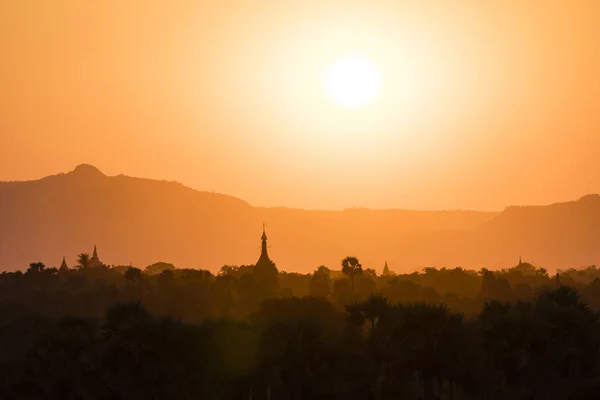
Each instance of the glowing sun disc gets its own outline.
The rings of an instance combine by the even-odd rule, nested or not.
[[[367,59],[356,57],[348,57],[339,60],[330,68],[327,74],[325,82],[327,91],[329,95],[335,103],[343,107],[360,107],[365,106],[373,101],[377,96],[379,92],[381,84],[381,79],[380,72],[376,66]]]

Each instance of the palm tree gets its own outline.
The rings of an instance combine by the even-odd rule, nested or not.
[[[80,253],[77,257],[77,264],[80,268],[84,268],[88,266],[90,261],[90,257],[89,253]]]
[[[394,354],[402,354],[402,364],[414,370],[418,374],[423,394],[423,398],[427,400],[436,398],[434,392],[434,383],[448,381],[450,396],[453,397],[453,387],[456,376],[460,358],[462,344],[460,339],[464,331],[463,315],[450,312],[444,305],[438,305],[423,303],[411,303],[396,305],[396,331],[393,346],[398,347]]]
[[[578,292],[574,289],[567,286],[562,286],[556,289],[540,293],[534,303],[535,315],[541,319],[546,341],[550,344],[548,353],[540,360],[536,370],[542,375],[542,370],[551,366],[551,370],[547,371],[543,375],[548,376],[554,375],[554,381],[579,378],[592,376],[594,372],[590,367],[594,362],[600,343],[598,339],[598,314],[591,310],[587,304],[581,302]]]
[[[342,268],[342,272],[350,278],[351,284],[352,294],[354,294],[354,279],[356,275],[359,275],[363,273],[362,266],[357,258],[352,256],[344,258],[341,262]]]
[[[365,376],[376,400],[383,399],[383,384],[390,371],[390,347],[393,335],[393,321],[390,317],[393,309],[388,300],[380,295],[371,295],[367,300],[345,306],[348,314],[347,325],[354,334],[354,339],[360,341],[357,348],[362,350],[362,357],[365,368]]]
[[[320,347],[323,340],[322,329],[315,321],[305,321],[296,322],[284,321],[273,322],[266,327],[261,338],[261,351],[260,355],[261,367],[267,387],[267,399],[272,398],[271,392],[276,393],[276,397],[302,398],[302,392],[315,393],[317,384],[314,368],[322,364],[317,359],[322,350]]]
[[[388,300],[381,295],[372,294],[366,301],[349,305],[346,306],[346,310],[349,314],[349,321],[352,325],[370,336],[373,331],[379,327],[381,320],[387,317],[391,306]]]

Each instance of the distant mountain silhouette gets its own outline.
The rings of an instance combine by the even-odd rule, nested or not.
[[[92,165],[80,165],[70,172],[27,182],[0,182],[0,270],[24,269],[31,261],[43,261],[49,266],[59,266],[64,254],[71,266],[79,252],[91,252],[96,243],[101,260],[108,264],[146,266],[158,261],[169,261],[178,267],[203,268],[215,272],[224,264],[251,264],[259,256],[262,221],[266,222],[271,256],[281,270],[309,273],[322,264],[338,269],[341,259],[348,255],[357,255],[365,268],[374,268],[380,272],[386,259],[392,271],[410,271],[425,266],[479,268],[497,268],[513,266],[521,255],[526,260],[549,269],[586,265],[600,262],[600,197],[592,194],[575,202],[539,207],[510,207],[500,213],[465,211],[430,211],[347,209],[342,211],[318,211],[282,208],[253,207],[242,200],[226,195],[196,191],[179,183],[120,176],[107,176]]]
[[[585,266],[600,263],[600,195],[592,194],[575,201],[554,204],[546,206],[508,207],[498,216],[474,230],[472,241],[473,245],[488,255],[484,260],[493,265],[507,265],[510,254],[521,255],[527,260],[549,269]]]

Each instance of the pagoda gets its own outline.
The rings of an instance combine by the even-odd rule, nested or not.
[[[88,265],[87,266],[92,268],[97,267],[103,267],[104,265],[99,259],[96,246],[95,244],[92,256],[89,261]]]
[[[64,256],[63,255],[63,259],[58,271],[60,272],[58,273],[63,273],[69,271],[69,268],[66,262],[66,260]]]
[[[386,259],[383,269],[383,271],[382,275],[385,276],[389,276],[390,274],[390,272],[387,261]]]
[[[256,264],[257,266],[261,265],[273,264],[268,255],[267,237],[266,234],[265,225],[263,222],[263,232],[261,238],[261,253],[259,258]]]
[[[270,292],[272,293],[278,291],[279,287],[278,280],[278,270],[274,262],[269,257],[267,247],[267,237],[264,222],[263,225],[263,232],[261,238],[261,253],[254,269],[254,275],[256,280],[266,292]]]

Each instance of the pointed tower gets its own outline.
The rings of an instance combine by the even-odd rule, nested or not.
[[[269,258],[267,250],[267,238],[265,229],[265,225],[263,222],[263,232],[261,238],[262,245],[261,246],[261,252],[258,262],[257,260],[257,265],[262,262],[267,262],[271,263],[272,262]]]
[[[269,258],[267,250],[267,236],[265,230],[265,225],[263,222],[263,232],[261,238],[262,245],[261,246],[261,253],[254,269],[254,277],[259,288],[263,295],[267,298],[274,295],[275,293],[279,291],[278,274],[278,270],[274,262]]]
[[[88,266],[89,267],[101,267],[104,265],[103,264],[99,259],[96,246],[95,244],[92,256],[89,261]]]
[[[59,272],[65,272],[69,270],[68,265],[67,265],[65,257],[63,255],[63,259],[59,269]]]
[[[389,276],[390,274],[390,273],[389,269],[388,264],[386,259],[385,264],[383,270],[383,271],[382,275],[385,276]]]

